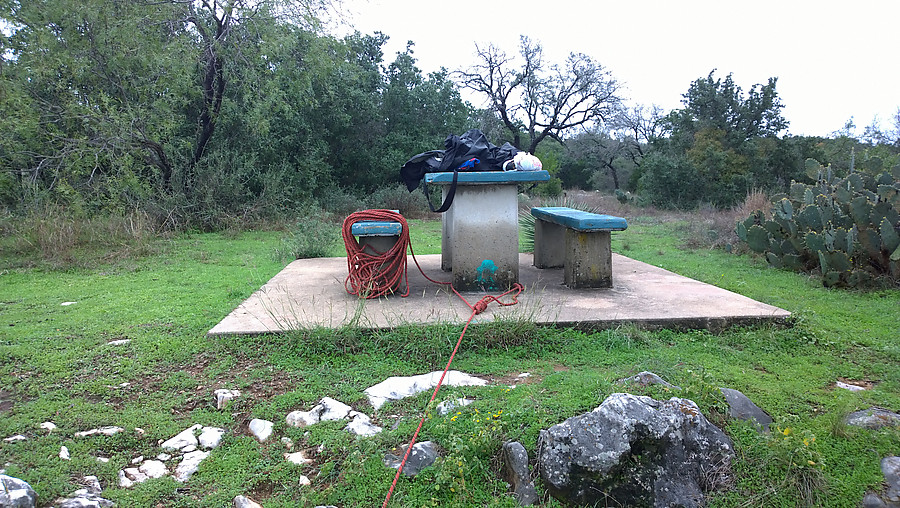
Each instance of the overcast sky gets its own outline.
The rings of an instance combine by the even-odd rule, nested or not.
[[[382,32],[391,37],[384,54],[389,64],[411,39],[420,69],[426,73],[445,67],[451,70],[472,65],[476,44],[492,43],[511,54],[516,52],[520,34],[541,42],[548,61],[562,62],[571,51],[585,53],[609,69],[614,77],[625,85],[625,95],[635,103],[660,105],[667,111],[678,107],[691,82],[718,68],[716,76],[724,78],[729,72],[745,92],[755,83],[766,83],[769,77],[778,77],[777,90],[785,106],[783,114],[790,122],[789,133],[800,135],[827,135],[842,128],[852,116],[859,131],[878,116],[885,126],[900,104],[900,0],[809,1],[791,0],[760,0],[741,2],[722,0],[630,0],[604,1],[460,0],[441,2],[422,0],[345,0],[344,9],[354,27],[364,33]]]

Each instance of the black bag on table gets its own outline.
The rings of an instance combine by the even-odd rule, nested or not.
[[[458,174],[462,165],[474,158],[479,160],[469,171],[502,171],[504,162],[515,157],[518,150],[508,142],[499,147],[491,144],[479,129],[472,129],[460,136],[450,135],[445,139],[445,150],[434,150],[418,154],[405,163],[399,171],[410,192],[416,189],[426,173],[437,172],[453,172],[454,176],[449,190],[443,204],[437,209],[433,208],[427,188],[423,180],[422,185],[431,210],[436,213],[442,213],[449,209],[456,191]]]

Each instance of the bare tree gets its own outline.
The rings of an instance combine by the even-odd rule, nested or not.
[[[544,63],[541,45],[522,35],[520,41],[519,62],[492,45],[484,49],[476,45],[477,64],[470,69],[454,73],[461,85],[486,96],[488,104],[498,115],[511,134],[516,147],[532,153],[544,139],[549,138],[562,144],[566,132],[577,127],[587,127],[610,120],[621,107],[618,83],[605,68],[587,55],[572,53],[562,65]],[[528,135],[527,146],[522,141],[523,133]]]

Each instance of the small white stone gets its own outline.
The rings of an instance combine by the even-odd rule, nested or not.
[[[260,504],[244,496],[240,495],[235,497],[232,504],[234,508],[263,508]]]
[[[107,463],[111,460],[109,458],[103,457],[97,457],[96,460],[100,463]]]
[[[5,438],[3,441],[8,443],[12,443],[14,442],[27,440],[28,438],[23,435],[20,434]]]
[[[49,434],[50,433],[58,427],[53,423],[48,421],[40,424],[40,428],[47,430]]]
[[[217,409],[221,410],[226,406],[228,402],[240,396],[241,392],[238,390],[222,389],[218,389],[214,391],[214,395],[216,399]]]
[[[68,448],[65,446],[61,446],[59,454],[59,458],[65,460],[70,460],[70,454]]]
[[[75,435],[77,437],[86,437],[98,434],[106,435],[107,436],[111,436],[123,431],[125,430],[121,427],[115,426],[105,426],[99,428],[91,429],[87,431],[76,432]]]
[[[132,459],[131,463],[135,465],[139,464],[144,461],[144,456],[142,455]]]
[[[171,459],[171,455],[166,453],[161,453],[157,455],[157,459],[161,461],[167,461]]]
[[[313,462],[313,460],[305,457],[302,451],[298,452],[290,453],[284,453],[284,458],[289,462],[300,465],[311,463]]]
[[[453,401],[444,401],[439,404],[436,408],[437,413],[442,416],[447,414],[460,407],[464,407],[473,403],[474,399],[459,398]]]
[[[187,481],[194,472],[196,472],[199,466],[200,462],[209,456],[210,452],[199,451],[196,451],[185,454],[181,463],[176,468],[174,475],[176,480],[182,482]]]
[[[186,454],[186,453],[190,453],[195,451],[199,448],[198,447],[194,445],[187,445],[180,450],[180,452]]]
[[[199,444],[202,448],[211,449],[218,447],[225,432],[224,429],[212,427],[204,427],[199,437],[198,438]]]
[[[190,445],[197,445],[198,443],[196,436],[194,435],[194,431],[202,429],[202,425],[197,424],[188,428],[161,444],[161,447],[166,450],[172,451],[179,450]]]
[[[127,344],[131,342],[131,339],[118,339],[120,340],[115,340],[107,342],[107,345],[116,346],[123,345]]]
[[[286,420],[287,425],[295,427],[302,427],[319,423],[322,413],[325,409],[323,405],[319,404],[307,412],[301,411],[293,411],[287,415]]]
[[[85,477],[84,475],[83,482],[86,486],[86,493],[98,495],[103,491],[101,485],[97,476],[90,475]]]
[[[137,468],[126,468],[122,471],[124,471],[126,477],[131,480],[135,483],[140,483],[149,479],[149,476],[142,472]]]
[[[352,410],[350,406],[329,397],[323,397],[320,402],[324,409],[321,414],[321,421],[331,421],[345,419]]]
[[[307,476],[303,475],[302,474],[299,478],[298,482],[300,486],[306,486],[311,485],[311,481],[310,480]]]
[[[146,431],[145,430],[141,428],[135,427],[134,430],[135,434],[139,436],[139,437],[143,437],[146,433]]]
[[[288,437],[283,437],[281,439],[281,443],[289,450],[293,449],[294,444],[292,440]]]
[[[147,460],[139,467],[139,471],[145,474],[150,478],[160,478],[168,474],[168,470],[164,463],[156,460]]]
[[[128,478],[123,469],[118,472],[118,483],[120,487],[125,488],[130,488],[135,484],[132,480]]]
[[[63,302],[59,305],[64,306],[68,306],[76,304],[78,302],[68,301],[67,302]]]
[[[350,413],[353,419],[344,429],[358,436],[367,437],[375,435],[379,433],[384,429],[371,423],[370,418],[365,414],[354,411]]]
[[[249,425],[250,432],[261,442],[265,442],[272,434],[274,424],[270,421],[259,419],[252,419]]]
[[[845,389],[854,392],[866,391],[866,388],[852,384],[844,383],[840,381],[836,381],[835,385],[839,388]]]

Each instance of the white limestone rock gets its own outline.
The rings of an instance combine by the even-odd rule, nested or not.
[[[125,345],[131,342],[131,339],[118,339],[120,340],[115,340],[107,342],[107,345],[114,346],[118,346]]]
[[[199,446],[206,449],[213,449],[218,447],[226,430],[221,428],[211,427],[204,427],[198,438]]]
[[[307,486],[311,485],[311,481],[307,476],[303,475],[301,475],[298,480],[298,484],[301,486]]]
[[[124,428],[116,426],[105,426],[99,428],[91,429],[86,431],[76,432],[74,437],[87,437],[95,435],[99,435],[112,436],[116,434],[125,430]]]
[[[263,508],[261,505],[251,499],[241,495],[234,497],[233,504],[233,508]]]
[[[266,441],[271,435],[273,431],[274,424],[270,421],[259,419],[252,419],[249,425],[249,429],[252,435],[258,439],[261,443]]]
[[[195,431],[202,429],[203,425],[195,424],[181,432],[175,436],[164,442],[160,445],[164,450],[174,451],[181,450],[188,446],[198,446],[198,441],[195,435]]]
[[[458,398],[451,401],[444,401],[437,405],[436,410],[439,415],[443,416],[448,414],[458,408],[464,407],[471,404],[475,401],[474,399]]]
[[[365,437],[373,436],[379,433],[384,429],[372,423],[370,418],[361,412],[351,411],[349,415],[352,419],[344,429],[358,436]]]
[[[293,427],[303,427],[314,424],[319,422],[321,418],[321,414],[324,409],[324,407],[320,405],[316,405],[309,412],[301,411],[293,411],[286,416],[286,424]]]
[[[47,421],[40,424],[40,428],[46,430],[47,430],[48,434],[52,433],[56,428],[57,430],[57,426],[52,422]]]
[[[134,484],[143,482],[151,478],[137,468],[133,467],[123,469],[124,476]],[[120,485],[121,483],[121,475],[120,477]]]
[[[19,434],[16,435],[8,437],[3,440],[4,442],[11,443],[20,441],[24,441],[28,439],[26,436]]]
[[[366,389],[365,392],[372,406],[378,411],[388,400],[396,400],[415,395],[421,392],[434,389],[441,377],[443,371],[435,371],[430,373],[415,376],[401,377],[390,377],[384,381]],[[458,371],[452,370],[448,371],[443,381],[444,386],[483,386],[487,384],[486,380]]]
[[[14,508],[34,508],[37,498],[37,494],[29,484],[23,480],[0,473],[0,506]]]
[[[169,472],[166,466],[163,462],[155,460],[146,460],[138,467],[139,471],[151,478],[160,478],[167,475]]]
[[[70,453],[67,447],[65,446],[61,446],[59,453],[59,458],[63,460],[70,460]]]
[[[223,389],[218,389],[214,391],[214,395],[216,402],[217,409],[221,410],[225,408],[228,402],[238,397],[240,397],[241,393],[239,390]]]
[[[178,481],[183,482],[187,481],[193,473],[197,471],[201,462],[210,455],[211,452],[206,452],[198,450],[185,454],[181,463],[177,466],[173,477]]]
[[[320,421],[330,421],[346,419],[352,410],[350,406],[328,397],[323,397],[319,404],[323,406],[323,409],[320,415]]]
[[[287,461],[298,465],[302,465],[311,463],[314,461],[311,459],[306,457],[302,451],[291,453],[285,453],[284,457]]]

